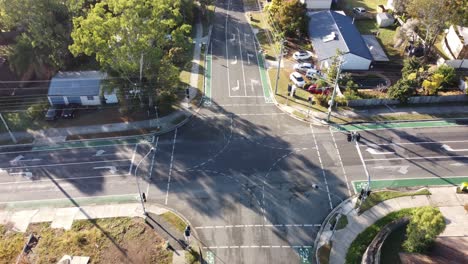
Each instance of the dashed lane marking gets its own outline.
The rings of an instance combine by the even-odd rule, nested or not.
[[[223,228],[225,229],[240,228],[259,227],[263,228],[280,227],[319,227],[322,225],[320,224],[253,224],[251,225],[244,224],[240,225],[227,225],[221,226],[223,225],[213,226],[199,226],[194,228],[197,229],[219,229]]]
[[[328,195],[329,201],[330,209],[333,209],[330,192],[328,184],[324,167],[319,150],[317,141],[312,125],[310,125],[311,132],[313,136],[314,143],[316,147],[317,155],[320,165],[322,172],[323,177],[325,186],[326,187],[326,191]]]
[[[171,178],[173,167],[173,162],[175,147],[177,135],[177,127],[175,130],[173,142],[172,153],[171,152],[170,166],[168,176],[168,180],[166,194],[165,200],[165,204],[166,206],[168,202],[168,198],[170,186]]]

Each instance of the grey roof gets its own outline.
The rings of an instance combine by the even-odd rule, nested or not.
[[[60,72],[55,75],[51,80],[48,93],[49,96],[95,96],[100,94],[100,86],[101,80],[105,78],[107,74],[97,71],[82,71],[80,72]]]
[[[321,61],[335,56],[337,49],[345,53],[351,53],[367,59],[372,60],[372,56],[360,33],[352,22],[351,18],[341,13],[334,11],[327,10],[323,11],[309,13],[310,17],[308,31],[309,29],[309,35],[318,58]],[[322,40],[333,32],[335,33],[335,39],[326,42]]]

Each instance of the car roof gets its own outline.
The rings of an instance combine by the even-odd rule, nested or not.
[[[292,75],[297,78],[299,77],[303,77],[302,76],[301,74],[297,72],[293,72]]]
[[[312,64],[310,63],[301,63],[300,65],[303,67],[309,67],[307,66],[312,67]]]

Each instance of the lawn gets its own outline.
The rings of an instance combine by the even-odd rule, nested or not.
[[[345,0],[343,1],[339,1],[339,8],[344,9],[350,10],[355,7],[363,7],[367,9],[368,11],[372,12],[376,12],[377,6],[380,5],[384,5],[388,2],[385,0]]]
[[[432,194],[426,189],[423,189],[416,192],[410,192],[390,191],[386,191],[372,192],[368,198],[363,203],[360,208],[360,214],[361,214],[375,205],[384,201],[387,200],[395,198],[407,196],[424,195],[428,195]]]
[[[89,256],[92,263],[172,263],[172,253],[164,249],[165,241],[146,224],[142,218],[109,218],[108,219],[86,220],[75,221],[71,230],[55,229],[50,229],[50,223],[31,224],[25,234],[11,231],[8,227],[0,226],[0,263],[14,263],[28,236],[33,232],[40,240],[30,253],[24,257],[26,261],[20,263],[57,263],[63,255],[80,256]]]

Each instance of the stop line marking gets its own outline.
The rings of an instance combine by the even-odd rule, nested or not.
[[[268,227],[319,227],[322,225],[320,224],[251,224],[249,225],[226,225],[206,226],[199,226],[194,228],[197,229],[219,229],[236,228],[255,227],[263,227],[261,228]]]

